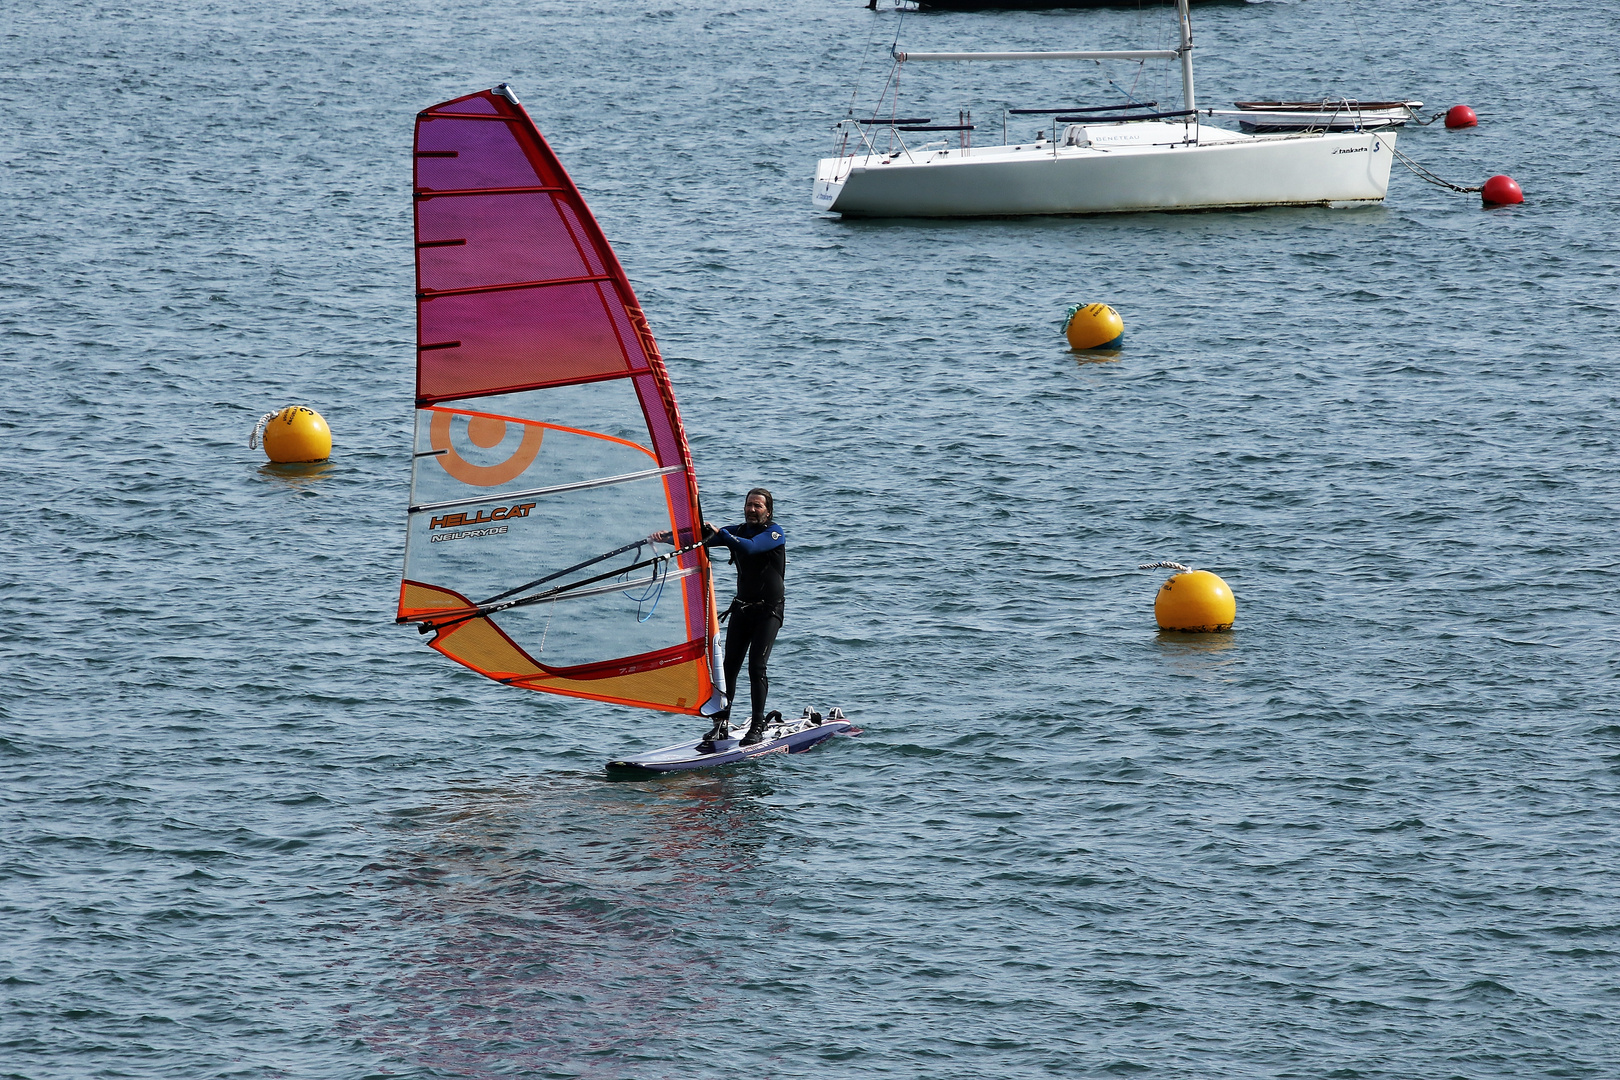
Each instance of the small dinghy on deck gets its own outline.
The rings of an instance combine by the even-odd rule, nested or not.
[[[1417,100],[1389,101],[1360,101],[1356,99],[1324,99],[1314,101],[1263,101],[1235,102],[1232,110],[1205,110],[1203,115],[1236,119],[1244,132],[1363,131],[1402,127],[1409,121],[1416,121],[1424,102]]]

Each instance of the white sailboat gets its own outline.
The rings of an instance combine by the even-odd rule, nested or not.
[[[949,217],[1126,212],[1377,203],[1385,198],[1396,135],[1393,131],[1320,131],[1254,134],[1200,125],[1194,91],[1191,31],[1187,0],[1177,0],[1180,45],[1174,50],[919,53],[894,50],[896,63],[1170,59],[1180,62],[1184,99],[1182,110],[1103,117],[1119,109],[1072,110],[1055,116],[1054,136],[1016,145],[967,146],[969,125],[933,126],[903,120],[842,122],[846,138],[838,156],[819,161],[812,196],[815,208],[852,217]],[[908,132],[961,130],[963,145],[908,147],[903,138]],[[873,135],[884,127],[893,134],[890,144],[880,151]]]

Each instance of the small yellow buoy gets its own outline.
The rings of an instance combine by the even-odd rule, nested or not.
[[[1155,598],[1154,609],[1159,629],[1194,633],[1230,631],[1235,621],[1235,599],[1229,587],[1219,576],[1207,571],[1195,570],[1177,563],[1145,563],[1141,568],[1171,568],[1179,571],[1163,583]]]
[[[1105,304],[1092,304],[1084,307],[1077,305],[1070,309],[1064,325],[1064,332],[1071,347],[1076,350],[1113,349],[1121,345],[1123,334],[1123,320],[1113,308]]]
[[[330,429],[323,417],[312,409],[299,406],[290,406],[277,413],[270,413],[261,418],[250,438],[250,449],[262,441],[263,448],[271,461],[277,463],[298,463],[322,461],[330,457],[332,442]]]

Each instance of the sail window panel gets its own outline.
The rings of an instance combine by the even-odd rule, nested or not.
[[[688,642],[680,602],[681,581],[670,580],[660,597],[644,574],[621,590],[580,599],[507,610],[491,619],[534,660],[548,668],[565,668],[633,658]],[[658,602],[646,598],[653,593]]]
[[[599,557],[668,528],[667,511],[617,490],[584,492],[581,498],[539,499],[502,519],[482,522],[473,527],[445,527],[446,515],[427,513],[412,515],[409,531],[406,578],[437,588],[451,590],[478,603],[579,564],[588,564],[577,571],[547,582],[536,590],[577,581],[638,562],[635,549],[594,563]],[[601,520],[591,519],[592,529],[579,529],[578,515],[585,513],[609,515]],[[680,617],[678,588],[672,588],[670,610]],[[654,554],[650,544],[641,553],[642,560]]]
[[[628,360],[608,305],[623,311],[615,295],[605,295],[595,282],[432,297],[419,301],[419,344],[423,347],[418,368],[418,398],[425,401],[587,380],[626,372]]]
[[[630,423],[613,423],[606,412],[616,398],[629,398],[629,388],[618,380],[561,389],[566,390],[600,390],[595,396],[604,401],[604,414],[593,421],[598,429],[581,428],[564,401],[553,411],[525,401],[521,412],[502,417],[488,405],[515,405],[509,400],[479,400],[461,412],[445,406],[418,411],[416,422],[416,453],[411,470],[411,505],[434,505],[461,499],[488,502],[491,495],[569,486],[656,470],[659,462],[645,446],[646,426],[638,431]],[[539,422],[535,414],[563,419]],[[536,422],[524,424],[517,416]]]
[[[518,140],[512,124],[502,121],[423,117],[417,122],[416,151],[434,154],[456,153],[455,157],[416,157],[415,162],[416,189],[433,191],[544,186],[551,186]]]
[[[410,515],[406,574],[409,580],[458,593],[478,602],[669,529],[670,517],[658,477],[588,489],[543,498],[515,500],[516,512],[510,506],[479,504],[477,510],[487,516],[475,524],[454,524],[455,514],[430,511]],[[581,580],[636,561],[633,550],[548,583],[546,587]],[[679,614],[679,595],[671,597],[670,610]],[[642,557],[653,554],[650,546]]]
[[[492,397],[471,399],[463,403],[445,402],[444,407],[492,411],[539,420],[552,425],[590,431],[605,438],[622,440],[642,448],[641,467],[650,467],[654,462],[649,441],[647,422],[635,388],[629,380],[606,380],[587,383],[551,387]]]
[[[649,478],[494,506],[505,513],[497,519],[457,525],[453,514],[412,513],[408,530],[405,579],[481,601],[580,564],[586,564],[533,589],[537,592],[625,568],[669,547],[648,543],[602,560],[598,557],[671,528],[670,513],[660,477]],[[680,567],[665,564],[671,575],[658,595],[652,568],[636,569],[622,589],[505,611],[492,617],[523,650],[549,666],[603,662],[679,644],[689,637]],[[612,579],[581,588],[598,590],[612,583]],[[651,587],[657,595],[638,602],[633,597],[646,595]]]
[[[428,290],[456,289],[508,283],[582,277],[592,274],[561,216],[556,198],[548,193],[509,193],[505,194],[447,197],[419,201],[417,214],[418,242],[464,241],[459,244],[418,249],[419,287]]]

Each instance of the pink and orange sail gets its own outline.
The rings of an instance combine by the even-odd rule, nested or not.
[[[418,343],[415,440],[405,562],[397,620],[434,633],[432,648],[479,673],[510,686],[692,715],[719,709],[714,649],[717,627],[709,560],[700,542],[699,492],[687,441],[664,364],[627,277],[573,182],[514,95],[504,85],[430,107],[417,116],[415,146]]]

